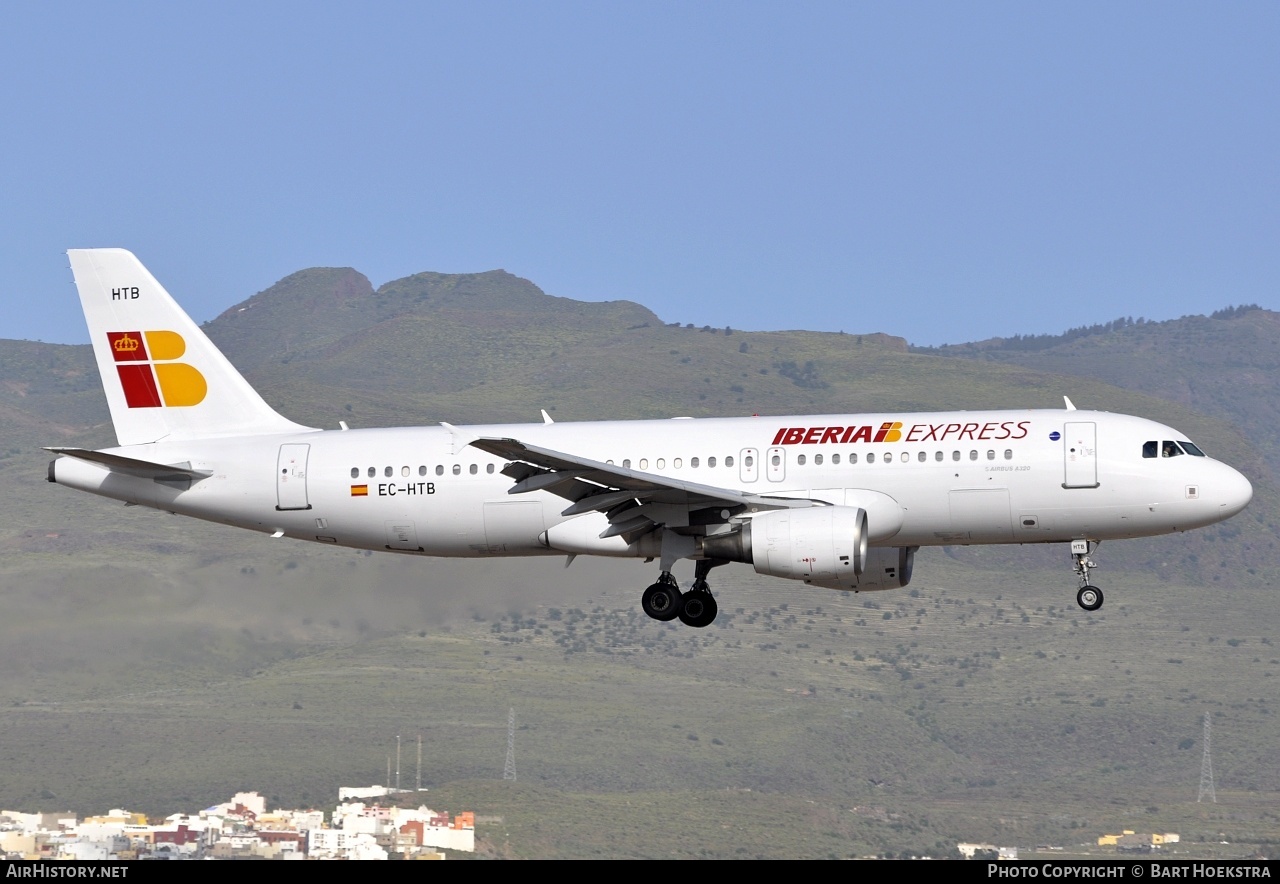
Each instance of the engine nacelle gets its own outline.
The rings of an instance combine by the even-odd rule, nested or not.
[[[865,567],[856,584],[852,586],[843,585],[827,587],[843,590],[868,591],[878,591],[902,588],[908,585],[911,579],[915,552],[919,547],[879,547],[869,549]]]
[[[833,506],[775,510],[756,515],[736,533],[703,538],[701,551],[705,557],[751,563],[758,573],[821,585],[854,586],[864,569],[867,557],[868,527],[866,512],[858,507]]]
[[[757,572],[837,590],[876,591],[905,587],[910,581],[916,547],[888,547],[868,549],[869,526],[866,512],[858,507],[833,506],[772,511],[757,515],[735,532],[702,538],[699,551],[704,557],[752,564]]]

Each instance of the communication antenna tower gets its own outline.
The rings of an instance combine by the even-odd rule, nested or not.
[[[1216,803],[1216,799],[1211,758],[1211,720],[1210,713],[1206,712],[1204,716],[1204,731],[1203,738],[1204,746],[1199,788],[1198,803],[1205,801],[1206,797],[1210,803]]]
[[[397,792],[401,791],[401,735],[396,735],[396,754],[395,777],[395,789]]]
[[[416,789],[418,792],[422,792],[421,779],[422,751],[422,736],[419,732],[417,736],[417,766]]]
[[[514,748],[515,722],[514,706],[509,709],[508,726],[508,741],[507,752],[503,775],[504,780],[517,781]]]

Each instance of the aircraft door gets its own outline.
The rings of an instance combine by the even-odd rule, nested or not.
[[[769,482],[780,482],[785,479],[786,467],[786,452],[784,448],[776,446],[768,449],[766,453],[766,472]]]
[[[1099,486],[1097,471],[1096,422],[1076,422],[1064,424],[1064,488],[1095,488]]]
[[[740,469],[740,480],[745,483],[754,482],[758,479],[759,459],[759,453],[757,448],[747,448],[741,450],[739,459]]]
[[[277,510],[306,510],[311,509],[308,499],[306,476],[310,444],[299,444],[291,443],[280,445],[277,467],[277,485],[278,497]]]

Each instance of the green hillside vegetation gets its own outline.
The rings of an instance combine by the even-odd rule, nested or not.
[[[1280,314],[1250,305],[1217,311],[1210,316],[1192,316],[1165,322],[1120,320],[1055,336],[1044,335],[1028,339],[1001,339],[915,351],[1030,367],[1043,371],[1096,378],[1118,386],[1145,392],[1234,424],[1264,454],[1273,469],[1280,468],[1280,440],[1274,430],[1280,425]]]
[[[1104,329],[1030,351],[984,344],[918,353],[890,335],[754,331],[669,325],[639,305],[558,299],[505,272],[416,275],[378,288],[353,269],[311,269],[293,275],[208,322],[206,330],[282,414],[320,427],[536,420],[544,407],[558,420],[1000,407],[1061,408],[1064,393],[1082,407],[1142,414],[1171,424],[1254,479],[1256,500],[1232,522],[1186,535],[1103,545],[1098,557],[1108,606],[1093,615],[1077,609],[1066,550],[1056,547],[959,547],[921,551],[911,587],[894,593],[842,594],[764,578],[736,564],[715,573],[722,618],[702,633],[648,620],[637,603],[654,566],[616,561],[448,561],[379,555],[294,543],[112,503],[46,484],[44,444],[114,444],[89,348],[0,340],[0,478],[7,493],[0,503],[0,759],[0,807],[97,811],[120,805],[156,814],[192,809],[255,787],[275,804],[329,806],[338,786],[382,781],[396,735],[425,738],[423,777],[431,807],[477,810],[483,855],[519,857],[810,857],[947,853],[957,839],[1081,847],[1108,830],[1181,831],[1189,856],[1232,855],[1280,844],[1277,714],[1277,501],[1271,470],[1277,416],[1265,361],[1280,345],[1280,316],[1260,310]],[[1203,712],[1213,713],[1218,805],[1196,804]],[[517,783],[502,782],[507,709],[517,708]]]

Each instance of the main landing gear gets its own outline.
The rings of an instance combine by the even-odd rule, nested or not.
[[[681,593],[677,582],[669,571],[663,571],[656,582],[647,588],[641,597],[642,608],[647,615],[656,620],[666,622],[678,617],[685,625],[696,628],[704,628],[713,622],[718,613],[718,606],[710,590],[706,577],[711,568],[727,563],[722,560],[703,559],[695,562],[695,580],[687,593]]]
[[[1077,604],[1086,611],[1095,611],[1102,607],[1104,599],[1102,590],[1090,584],[1089,579],[1090,570],[1097,567],[1096,563],[1089,558],[1091,543],[1086,540],[1076,540],[1071,542],[1071,551],[1074,563],[1073,568],[1080,583],[1080,587],[1077,593]],[[1098,544],[1091,544],[1095,549]]]

